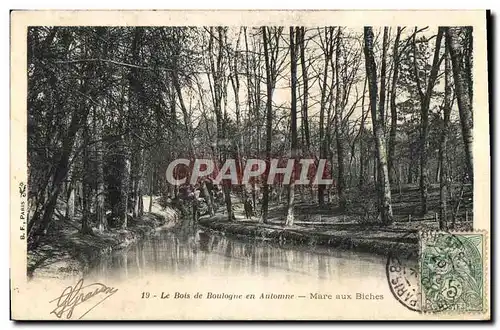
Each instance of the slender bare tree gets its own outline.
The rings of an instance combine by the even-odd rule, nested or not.
[[[368,81],[373,129],[376,145],[376,151],[378,166],[379,177],[380,179],[378,183],[379,187],[378,192],[381,202],[379,209],[381,214],[382,222],[387,225],[393,223],[393,216],[391,200],[391,190],[388,175],[387,158],[385,146],[385,141],[383,129],[381,121],[380,114],[377,110],[377,96],[378,92],[377,79],[377,73],[375,60],[373,50],[373,39],[374,39],[372,27],[364,27],[364,46],[366,73]]]

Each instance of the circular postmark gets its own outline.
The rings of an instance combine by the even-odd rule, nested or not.
[[[418,233],[414,232],[409,232],[400,238],[391,248],[389,252],[386,267],[386,273],[389,286],[394,297],[404,306],[413,311],[421,311],[421,298],[418,259],[418,245],[409,243],[418,242]]]

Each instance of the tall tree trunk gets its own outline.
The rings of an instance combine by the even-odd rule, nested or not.
[[[447,190],[449,189],[448,182],[448,174],[447,165],[445,162],[447,150],[447,140],[451,110],[452,108],[452,101],[451,68],[450,60],[448,51],[445,51],[445,89],[443,113],[444,114],[439,148],[439,168],[441,169],[439,172],[440,194],[439,228],[442,230],[447,230],[447,194],[448,196]]]
[[[123,127],[124,130],[129,130],[126,135],[122,145],[123,149],[123,165],[121,173],[121,180],[120,189],[121,201],[120,220],[123,228],[128,227],[128,216],[130,210],[134,219],[138,216],[138,180],[141,157],[141,153],[130,151],[140,149],[139,142],[136,140],[141,138],[142,132],[138,118],[138,108],[144,106],[145,102],[143,94],[143,86],[138,69],[132,68],[128,76],[129,85],[128,96],[128,113],[126,117],[128,126]],[[144,28],[140,27],[135,27],[131,49],[132,57],[135,63],[139,62],[142,39],[144,32]]]
[[[373,50],[373,34],[372,27],[364,27],[364,47],[366,71],[369,83],[368,82],[369,89],[371,112],[372,110],[372,121],[376,146],[376,150],[380,179],[378,192],[382,202],[379,208],[381,213],[382,222],[387,225],[393,223],[393,217],[391,201],[391,194],[390,183],[388,178],[387,157],[385,147],[385,141],[384,134],[381,122],[380,115],[377,111],[377,95],[378,93],[376,64],[375,62]]]
[[[91,226],[91,201],[92,189],[91,176],[92,178],[90,159],[91,148],[90,145],[88,122],[83,129],[83,157],[84,173],[82,183],[83,192],[82,201],[83,206],[82,211],[81,234],[93,234]]]
[[[122,166],[120,170],[120,188],[119,211],[119,216],[120,224],[121,228],[127,228],[128,224],[128,213],[129,207],[128,203],[129,195],[129,187],[131,171],[131,163],[129,154],[128,149],[128,144],[122,142],[123,157],[122,158]]]
[[[363,91],[363,95],[361,107],[362,115],[358,137],[360,142],[359,142],[360,168],[358,184],[360,188],[365,184],[366,180],[366,163],[367,153],[365,150],[366,148],[364,143],[365,135],[365,123],[369,110],[367,110],[365,116],[365,97],[367,86],[368,78],[365,76],[364,86]]]
[[[473,96],[473,71],[472,73],[473,65],[473,26],[467,26],[462,28],[465,30],[464,53],[463,51],[464,57],[465,65],[465,74],[467,81],[469,92],[470,103],[472,104]]]
[[[464,50],[461,44],[459,35],[463,28],[457,27],[448,27],[446,33],[447,45],[450,55],[453,73],[455,89],[456,93],[462,131],[462,135],[465,149],[467,173],[470,181],[473,182],[473,156],[472,152],[473,148],[473,137],[472,133],[473,123],[472,100],[472,92],[471,79],[467,78],[467,61],[471,67],[470,60],[464,54]]]
[[[379,105],[380,120],[380,124],[385,132],[385,123],[386,125],[385,116],[385,110],[386,88],[386,70],[387,62],[386,64],[388,41],[388,27],[384,27],[383,39],[382,50],[382,59],[381,63],[380,82]]]
[[[154,174],[156,169],[156,165],[154,164],[153,164],[151,169],[150,178],[149,192],[150,196],[149,203],[148,212],[151,213],[152,211],[153,198],[154,190]]]
[[[325,111],[327,110],[327,98],[328,100],[327,91],[328,85],[327,81],[328,75],[328,67],[331,61],[333,54],[333,27],[324,28],[325,34],[325,58],[323,72],[323,81],[320,80],[321,97],[320,102],[319,134],[320,159],[328,159],[328,148],[329,134],[324,131],[329,131],[329,127],[330,121],[328,117],[327,121],[327,125],[325,125]],[[325,203],[324,194],[326,187],[324,184],[318,184],[318,201],[319,205],[323,205]],[[329,87],[333,90],[333,85]],[[328,128],[325,130],[325,126]]]
[[[69,192],[67,202],[66,214],[65,215],[67,220],[73,220],[73,219],[75,215],[75,190],[73,185],[71,184],[69,188],[70,189]]]
[[[227,115],[226,111],[227,99],[227,87],[225,79],[224,55],[227,44],[223,43],[227,40],[226,28],[220,26],[217,27],[218,37],[217,39],[218,49],[215,60],[212,56],[214,42],[213,38],[214,36],[213,31],[210,35],[209,43],[210,69],[213,79],[212,97],[214,105],[214,111],[216,116],[217,132],[217,136],[218,142],[226,139],[226,131]],[[235,218],[232,208],[231,193],[231,184],[227,181],[223,186],[224,198],[228,215],[228,221],[234,220]],[[227,159],[228,153],[228,148],[224,147],[219,156],[221,163]],[[223,100],[224,102],[224,113],[223,111]]]
[[[101,119],[94,110],[94,137],[96,140],[95,146],[96,168],[96,189],[97,187],[95,204],[96,206],[96,221],[98,225],[98,228],[101,233],[107,229],[107,220],[105,216],[105,194],[103,161],[103,143],[102,139],[103,135],[103,126],[102,117]]]
[[[297,98],[296,94],[297,80],[297,45],[299,42],[299,36],[300,32],[298,27],[294,32],[294,28],[290,26],[290,45],[291,67],[291,125],[290,129],[291,133],[291,158],[296,160],[298,148],[297,137]],[[285,226],[293,226],[294,220],[294,210],[295,188],[295,178],[294,174],[295,166],[293,168],[291,180],[289,185],[288,198],[288,205],[287,216]]]
[[[302,120],[302,124],[304,128],[304,134],[305,138],[306,150],[309,151],[310,147],[310,135],[308,113],[308,101],[309,85],[307,67],[306,63],[305,48],[305,27],[300,27],[300,43],[299,41],[300,48],[300,55],[302,75],[303,85]]]
[[[420,148],[420,181],[421,203],[421,213],[426,214],[428,210],[428,144],[429,122],[429,108],[433,90],[441,61],[439,56],[441,41],[444,29],[439,27],[437,34],[433,61],[427,85],[426,90],[422,91],[416,59],[417,54],[416,45],[416,30],[413,36],[414,68],[415,78],[420,99],[421,113]]]
[[[138,217],[142,216],[142,210],[141,206],[142,202],[142,182],[144,150],[141,148],[135,160],[135,165],[133,169],[133,190],[134,197],[133,214],[134,217]]]
[[[346,183],[345,182],[344,153],[345,155],[344,144],[345,142],[343,122],[343,97],[341,88],[340,71],[340,50],[341,30],[339,27],[336,38],[335,69],[336,90],[335,105],[335,113],[334,117],[335,127],[335,131],[337,154],[337,190],[339,201],[339,207],[341,211],[346,209],[346,200],[344,191]]]
[[[386,123],[385,112],[386,83],[386,61],[387,53],[388,31],[388,27],[384,27],[382,50],[381,73],[380,81],[379,104],[378,110],[379,112],[379,125],[381,125],[381,128],[384,135],[384,142],[385,140],[385,127]],[[381,176],[382,172],[380,168],[380,161],[377,164],[377,172],[376,181],[379,183],[375,186],[379,189],[383,188],[382,187],[381,182],[382,181]],[[379,198],[379,205],[383,204],[382,198],[383,194],[381,190],[378,194]]]
[[[325,106],[321,106],[320,108],[319,129],[319,136],[320,142],[319,140],[320,146],[319,145],[320,150],[319,152],[320,156],[319,159],[326,159],[326,141],[324,125]],[[326,188],[324,184],[318,184],[317,190],[318,196],[318,204],[320,205],[324,205],[325,201],[324,196],[325,187]],[[325,79],[326,81],[326,76]]]
[[[248,114],[248,118],[251,122],[252,118],[252,114],[254,113],[253,98],[253,90],[252,86],[253,84],[250,72],[250,66],[249,53],[250,55],[249,49],[247,31],[247,27],[243,27],[244,38],[245,42],[245,70],[246,78],[247,96],[248,110],[249,108]],[[250,149],[251,147],[251,140],[250,142]],[[249,137],[252,138],[252,136]]]
[[[251,52],[249,47],[248,40],[247,27],[244,27],[244,35],[246,55],[245,57],[246,65],[247,87],[248,105],[249,111],[248,115],[250,120],[256,123],[256,132],[255,137],[251,133],[250,138],[250,146],[252,145],[255,138],[255,142],[256,154],[260,155],[260,147],[261,130],[260,113],[261,97],[260,93],[261,89],[260,79],[261,81],[260,71],[260,67],[257,56],[252,56],[252,62],[250,62],[250,56]],[[257,46],[257,53],[260,53],[260,42]]]
[[[105,206],[105,195],[106,193],[105,188],[104,165],[104,151],[103,134],[104,126],[103,115],[99,114],[97,110],[102,110],[105,114],[105,109],[102,107],[93,107],[94,137],[96,141],[95,145],[96,173],[96,188],[95,205],[96,221],[99,232],[103,232],[108,229]],[[98,36],[101,37],[106,33],[109,38],[109,30],[107,33],[105,28],[101,27],[96,29]],[[104,44],[101,48],[104,58],[108,57],[108,47]]]
[[[233,90],[235,104],[236,126],[241,128],[241,120],[239,95],[240,85],[238,70],[239,57],[238,56],[239,47],[241,35],[241,27],[236,44],[236,48],[235,48],[232,61],[232,65],[230,65],[231,72],[230,79]],[[243,149],[244,143],[243,134],[240,133],[239,136],[237,149],[238,151],[238,156],[240,156],[240,152],[243,153]],[[242,159],[238,158],[238,162]],[[230,55],[228,53],[228,58]]]
[[[271,158],[272,136],[272,101],[274,86],[273,70],[270,55],[269,39],[267,27],[262,27],[263,35],[264,54],[266,73],[266,163],[268,167],[270,164]],[[262,210],[260,222],[267,223],[269,200],[269,186],[267,181],[269,173],[269,168],[265,172],[263,188]]]
[[[65,215],[66,220],[71,221],[72,221],[75,215],[75,190],[76,178],[73,171],[73,166],[70,166],[70,168],[68,172],[68,181],[66,194],[67,196],[67,202],[66,206]]]
[[[393,51],[393,72],[391,88],[390,98],[391,122],[390,131],[389,146],[388,161],[389,177],[392,185],[395,181],[396,172],[394,167],[395,149],[397,129],[397,118],[396,97],[397,87],[399,72],[399,44],[402,28],[397,26],[397,31],[394,44]]]

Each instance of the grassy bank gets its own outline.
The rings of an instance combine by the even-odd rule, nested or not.
[[[94,235],[80,233],[80,220],[76,218],[71,220],[54,220],[47,234],[42,238],[39,246],[33,251],[28,251],[28,265],[27,270],[28,276],[60,278],[73,275],[81,276],[103,255],[107,254],[114,250],[123,249],[136,242],[152,234],[160,228],[171,226],[178,220],[174,211],[169,209],[162,209],[153,204],[152,213],[145,213],[142,217],[131,220],[127,229],[115,229],[100,233],[93,227]]]
[[[255,221],[248,221],[240,220],[228,222],[224,216],[216,216],[211,218],[201,219],[200,224],[205,227],[232,236],[271,241],[278,243],[311,246],[320,246],[371,253],[381,255],[387,255],[391,251],[395,253],[408,253],[412,252],[416,253],[418,248],[416,234],[408,235],[408,231],[395,228],[383,228],[371,227],[369,228],[350,223],[341,223],[334,225],[330,225],[326,228],[296,225],[292,227],[288,228],[276,223],[261,224]]]
[[[394,218],[394,223],[388,226],[380,226],[374,217],[367,217],[366,214],[376,214],[367,207],[376,200],[375,191],[360,192],[352,202],[347,210],[340,210],[335,203],[320,206],[316,203],[311,202],[312,197],[303,194],[297,197],[294,210],[294,225],[290,227],[284,227],[287,210],[286,201],[278,202],[271,202],[268,215],[268,224],[259,223],[258,216],[254,216],[250,219],[245,219],[242,202],[238,196],[233,197],[233,203],[236,220],[228,223],[226,215],[217,214],[213,217],[200,219],[200,224],[207,228],[234,236],[300,245],[321,246],[371,253],[381,255],[386,255],[390,252],[416,252],[418,247],[416,232],[420,229],[435,230],[439,228],[436,216],[439,211],[439,188],[436,184],[429,187],[428,206],[430,211],[424,215],[419,214],[420,200],[420,192],[417,185],[405,185],[392,191],[393,198],[392,203]],[[472,191],[470,186],[466,186],[463,195],[463,200],[457,216],[460,220],[454,227],[458,230],[466,230],[472,225],[471,221],[465,223],[467,209],[469,212],[469,220],[472,220]],[[456,196],[461,187],[457,186],[453,188]],[[456,206],[450,207],[450,211],[455,210]]]

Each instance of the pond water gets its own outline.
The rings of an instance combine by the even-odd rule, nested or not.
[[[386,281],[385,266],[387,259],[384,257],[361,253],[306,246],[282,246],[263,241],[238,239],[202,229],[188,231],[172,230],[159,231],[154,235],[133,245],[125,250],[115,252],[103,258],[91,270],[89,275],[100,278],[126,279],[130,277],[145,276],[156,274],[187,276],[196,274],[206,276],[254,276],[263,277],[282,276],[284,280],[294,280],[301,278],[311,281],[352,279]]]
[[[142,318],[175,319],[293,319],[295,315],[308,319],[357,318],[360,310],[368,311],[362,317],[369,318],[383,318],[392,315],[412,315],[410,310],[396,300],[390,288],[386,273],[386,257],[354,252],[308,246],[285,246],[264,241],[231,237],[202,228],[194,229],[189,231],[177,230],[161,230],[154,235],[129,247],[125,250],[117,251],[101,259],[86,275],[86,283],[93,280],[120,289],[110,306],[116,304],[117,310],[129,310],[121,317],[132,318],[138,315]]]

